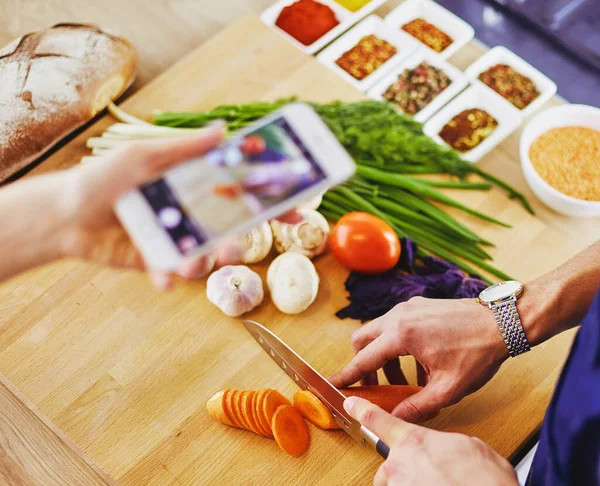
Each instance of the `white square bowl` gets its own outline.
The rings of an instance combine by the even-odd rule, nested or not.
[[[406,69],[413,69],[424,61],[437,68],[445,72],[452,81],[445,90],[439,94],[427,105],[412,117],[417,121],[423,122],[430,118],[436,112],[468,86],[468,79],[461,71],[444,60],[440,57],[424,49],[419,49],[417,52],[391,70],[378,82],[368,91],[368,96],[376,100],[386,101],[383,96],[383,94],[389,86],[396,82],[399,75],[403,73]],[[403,112],[396,104],[389,102],[397,111]]]
[[[339,22],[339,24],[314,42],[307,46],[303,44],[290,35],[275,24],[283,8],[295,3],[298,0],[280,0],[264,10],[260,17],[262,22],[273,29],[279,34],[301,50],[308,54],[314,54],[331,42],[357,21],[356,16],[333,0],[316,0],[331,8],[334,12]]]
[[[263,11],[260,17],[262,22],[274,30],[294,45],[303,51],[308,54],[313,54],[322,49],[360,20],[365,17],[388,0],[372,0],[356,12],[352,12],[339,4],[334,0],[317,0],[318,2],[328,6],[333,10],[340,23],[312,44],[306,46],[275,25],[275,23],[283,8],[296,2],[298,0],[279,0]]]
[[[526,107],[520,111],[525,118],[550,99],[557,92],[557,86],[553,81],[513,52],[503,46],[496,46],[483,55],[466,69],[465,73],[472,82],[480,84],[491,91],[497,96],[502,97],[494,90],[478,79],[479,75],[487,70],[491,67],[498,64],[505,64],[513,68],[518,72],[528,77],[535,83],[540,95]]]
[[[411,55],[418,49],[418,42],[407,34],[395,31],[391,28],[377,15],[370,15],[343,35],[319,54],[317,58],[321,63],[336,72],[350,83],[360,90],[365,91],[397,64]],[[337,60],[346,52],[353,48],[363,37],[372,34],[388,42],[396,47],[398,52],[372,73],[362,80],[358,80],[336,64]]]
[[[446,124],[454,117],[463,111],[469,109],[478,108],[486,111],[498,121],[498,125],[491,135],[470,151],[462,153],[458,152],[464,160],[475,163],[499,144],[521,124],[522,118],[520,111],[505,100],[480,86],[474,85],[469,88],[443,108],[425,124],[423,130],[425,134],[441,145],[449,147],[438,134]]]
[[[475,33],[472,26],[453,13],[431,0],[407,0],[393,10],[385,17],[385,21],[391,26],[396,29],[401,30],[402,26],[411,21],[417,18],[422,18],[448,35],[454,40],[446,49],[439,53],[417,40],[423,48],[446,59],[450,57],[466,44],[473,39]]]

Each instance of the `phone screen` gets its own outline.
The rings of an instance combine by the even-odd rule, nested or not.
[[[192,252],[204,243],[221,235],[247,222],[287,199],[317,185],[326,179],[326,174],[283,116],[244,135],[234,136],[218,147],[201,157],[170,170],[159,180],[141,187],[140,191],[152,209],[159,224],[169,236],[182,255]]]

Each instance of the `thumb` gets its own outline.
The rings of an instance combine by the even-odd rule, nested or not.
[[[451,404],[451,395],[449,392],[447,384],[433,378],[423,389],[399,403],[394,409],[391,414],[408,422],[415,423],[424,421],[434,417],[443,408]]]

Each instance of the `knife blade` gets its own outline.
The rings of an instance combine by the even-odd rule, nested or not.
[[[330,411],[334,419],[343,430],[354,439],[365,446],[370,445],[385,459],[389,456],[389,447],[372,432],[350,416],[343,408],[343,403],[346,397],[303,359],[273,333],[259,323],[246,319],[243,324],[251,335],[275,362],[300,388],[308,390],[315,394]]]

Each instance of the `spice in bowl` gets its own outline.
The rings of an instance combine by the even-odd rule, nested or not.
[[[580,126],[555,127],[534,140],[529,150],[529,157],[536,172],[552,187],[562,193],[580,200],[595,201],[600,201],[600,131]]]
[[[463,153],[471,150],[476,147],[492,134],[491,133],[499,126],[497,120],[485,111],[477,108],[463,111],[450,120],[442,129],[438,135],[449,145],[456,150]]]
[[[535,83],[529,78],[521,74],[510,66],[503,64],[498,64],[491,67],[487,70],[479,75],[478,79],[488,86],[510,102],[519,109],[524,109],[540,95]]]
[[[402,30],[403,30],[436,52],[440,53],[453,43],[453,38],[448,35],[439,29],[434,25],[421,18],[416,18],[402,26]]]
[[[335,0],[338,4],[350,11],[355,12],[359,10],[370,2],[372,0]]]
[[[358,80],[362,80],[372,73],[397,53],[396,47],[384,40],[372,34],[362,37],[359,42],[336,61],[337,65]]]
[[[383,94],[383,98],[389,101],[405,113],[411,115],[415,115],[431,102],[436,97],[450,85],[452,81],[444,71],[424,61],[414,68],[404,70],[398,77],[397,81],[391,84]]]
[[[312,0],[300,0],[292,4],[283,8],[274,24],[304,45],[307,46],[312,44],[340,23],[331,7]]]

